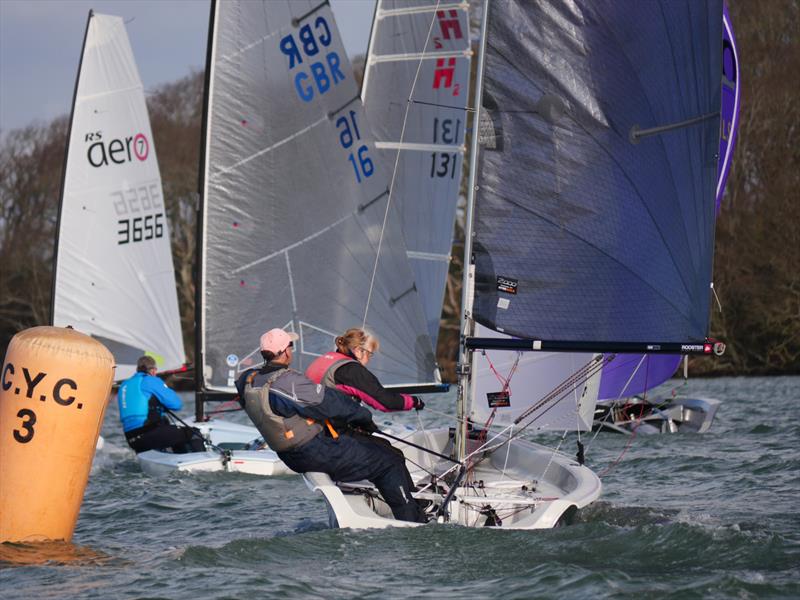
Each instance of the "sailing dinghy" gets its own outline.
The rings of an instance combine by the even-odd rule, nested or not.
[[[600,496],[601,482],[582,462],[581,445],[576,460],[520,438],[520,432],[550,428],[587,430],[591,423],[605,353],[712,353],[719,348],[707,340],[714,216],[713,204],[719,119],[719,95],[721,2],[528,2],[484,2],[474,107],[480,134],[473,137],[468,191],[459,401],[454,430],[416,431],[406,438],[415,446],[403,447],[422,498],[432,501],[437,520],[465,525],[528,529],[554,527]],[[555,380],[569,374],[546,394],[512,395],[502,388],[484,399],[475,395],[473,356],[488,350],[586,353]],[[417,525],[395,521],[370,484],[337,484],[324,474],[305,474],[308,485],[325,496],[333,525],[358,528]],[[439,4],[432,2],[419,30],[431,32]],[[416,14],[421,2],[398,6]]]
[[[185,363],[167,218],[157,160],[144,94],[122,18],[89,12],[73,101],[62,182],[54,259],[51,317],[53,326],[72,327],[100,340],[113,354],[116,362],[115,378],[118,382],[134,374],[137,359],[146,353],[154,358],[160,369],[176,369]],[[98,451],[104,442],[98,438]]]
[[[395,209],[388,204],[387,176],[373,144],[351,68],[327,2],[212,2],[208,53],[200,218],[198,234],[199,283],[197,287],[197,397],[195,423],[205,426],[205,402],[232,398],[236,377],[262,362],[258,346],[260,334],[276,325],[299,334],[292,367],[302,371],[313,359],[334,348],[334,337],[362,322],[368,305],[370,329],[381,339],[381,352],[369,366],[383,382],[391,386],[440,388],[438,372]],[[270,449],[250,450],[215,442],[224,451],[186,454],[142,453],[150,471],[225,469],[267,475],[291,473]]]
[[[160,370],[178,369],[185,360],[166,211],[155,148],[142,86],[122,18],[89,12],[71,116],[57,230],[52,300],[52,324],[61,327],[71,326],[101,341],[115,355],[117,382],[134,374],[137,359],[146,353],[154,357]]]

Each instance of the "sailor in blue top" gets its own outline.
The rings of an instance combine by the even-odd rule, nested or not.
[[[138,453],[148,450],[164,450],[170,447],[174,453],[184,453],[194,451],[203,451],[205,447],[200,432],[193,428],[178,426],[169,422],[165,414],[165,409],[176,411],[181,409],[182,403],[180,397],[155,375],[157,370],[155,360],[149,356],[141,356],[137,362],[137,372],[121,384],[118,393],[118,401],[120,417],[125,435],[130,447]]]

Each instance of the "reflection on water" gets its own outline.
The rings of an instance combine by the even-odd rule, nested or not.
[[[82,566],[107,564],[114,558],[85,546],[77,545],[62,541],[46,541],[44,542],[12,543],[8,542],[0,544],[0,567],[39,565],[67,565]]]

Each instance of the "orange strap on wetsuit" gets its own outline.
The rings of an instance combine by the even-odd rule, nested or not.
[[[333,439],[338,439],[339,435],[338,435],[329,419],[325,419],[325,424],[329,431]]]

